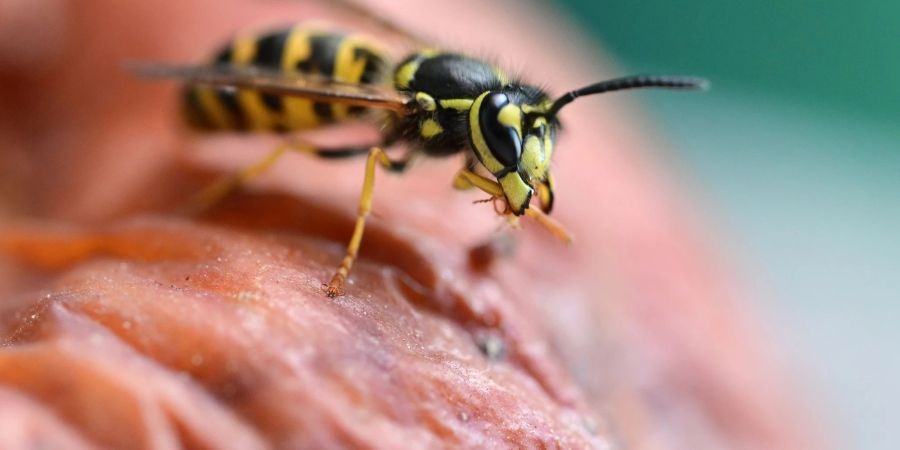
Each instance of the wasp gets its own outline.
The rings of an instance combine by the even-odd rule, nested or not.
[[[237,36],[216,54],[211,64],[194,66],[155,64],[142,64],[132,67],[144,76],[179,79],[184,83],[183,110],[190,125],[207,130],[293,132],[361,119],[376,120],[382,131],[379,141],[366,145],[332,148],[318,148],[290,139],[261,161],[206,192],[207,199],[219,198],[237,183],[245,182],[271,167],[284,153],[299,152],[326,158],[367,157],[356,222],[345,255],[332,279],[322,287],[330,298],[341,294],[357,255],[372,202],[376,167],[399,173],[405,171],[416,156],[441,157],[463,154],[466,162],[453,181],[454,188],[478,188],[503,205],[499,212],[513,218],[527,214],[563,239],[569,239],[563,228],[548,216],[554,205],[554,181],[551,171],[551,162],[560,128],[559,112],[567,105],[581,97],[626,89],[655,88],[692,90],[705,88],[707,82],[701,78],[672,76],[632,76],[598,82],[554,97],[532,84],[511,77],[500,68],[484,60],[422,44],[424,40],[371,11],[350,3],[355,10],[389,31],[418,44],[418,49],[395,63],[377,43],[365,37],[303,24],[262,34]],[[408,151],[401,159],[388,156],[386,150],[403,143]]]

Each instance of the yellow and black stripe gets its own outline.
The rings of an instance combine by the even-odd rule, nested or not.
[[[215,56],[213,64],[220,65],[250,66],[287,72],[323,76],[340,82],[356,84],[380,84],[389,74],[389,66],[382,52],[373,43],[361,36],[328,31],[303,25],[259,35],[242,35],[233,40]],[[288,131],[306,129],[337,122],[361,114],[363,109],[337,104],[318,103],[307,99],[262,94],[249,90],[224,90],[207,87],[189,86],[185,90],[183,107],[187,120],[198,128],[212,130]]]

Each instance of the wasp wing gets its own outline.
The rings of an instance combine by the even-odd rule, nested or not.
[[[331,0],[329,4],[342,10],[348,13],[353,17],[363,18],[377,26],[383,30],[396,36],[415,48],[421,49],[434,47],[435,43],[433,39],[428,39],[400,25],[391,19],[379,12],[363,4],[357,0]]]
[[[412,96],[382,86],[341,82],[327,77],[308,74],[284,72],[251,66],[219,65],[201,66],[131,63],[126,66],[139,75],[148,78],[160,78],[179,79],[188,84],[209,86],[221,89],[250,89],[266,94],[297,97],[325,103],[335,103],[361,107],[389,110],[405,114],[411,114],[416,110],[417,104]]]

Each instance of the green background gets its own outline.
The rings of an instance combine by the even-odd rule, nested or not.
[[[572,11],[579,22],[596,37],[603,40],[611,52],[639,69],[702,73],[717,80],[741,83],[765,89],[789,99],[865,115],[870,119],[897,121],[900,117],[900,2],[887,0],[836,1],[832,0],[755,0],[683,1],[643,0],[608,2],[584,0],[567,0],[562,2]]]
[[[558,7],[617,58],[625,72],[702,74],[713,81],[713,90],[702,95],[676,95],[649,91],[636,96],[672,140],[674,150],[658,150],[694,196],[699,211],[720,230],[720,244],[749,287],[767,331],[780,345],[779,356],[797,377],[795,382],[822,419],[822,432],[838,440],[835,448],[900,449],[896,428],[900,391],[900,292],[900,1],[770,0],[671,1],[655,0],[618,1],[558,0]]]

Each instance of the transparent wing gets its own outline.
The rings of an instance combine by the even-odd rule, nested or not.
[[[314,101],[388,110],[410,115],[416,110],[417,104],[411,96],[385,87],[373,85],[344,83],[323,76],[299,73],[288,73],[251,66],[232,66],[228,65],[200,66],[172,65],[149,63],[128,63],[126,67],[141,76],[149,78],[159,78],[178,79],[188,84],[212,86],[222,89],[250,89],[267,94],[289,96],[309,99]]]
[[[331,6],[345,11],[357,18],[362,18],[366,20],[385,31],[394,35],[406,41],[413,46],[417,48],[429,48],[434,47],[434,41],[426,38],[409,30],[398,24],[386,16],[374,9],[370,8],[355,0],[331,0],[325,3]]]

